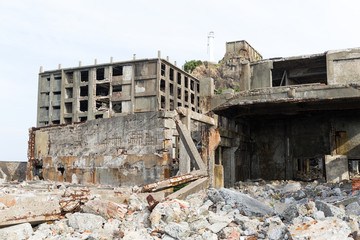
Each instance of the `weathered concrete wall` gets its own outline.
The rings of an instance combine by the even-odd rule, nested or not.
[[[251,178],[278,179],[290,179],[296,177],[297,165],[297,158],[302,160],[323,157],[329,154],[340,154],[345,155],[350,159],[360,159],[360,132],[359,113],[356,111],[346,113],[327,112],[310,115],[299,115],[292,117],[282,117],[271,119],[259,119],[250,121],[250,126],[251,137],[254,143],[253,152],[248,152],[251,156]],[[245,160],[244,167],[248,168]]]
[[[165,120],[170,112],[150,112],[146,113],[140,113],[107,119],[92,120],[85,123],[60,127],[42,128],[35,131],[35,158],[42,162],[42,175],[45,179],[71,182],[74,173],[80,183],[95,183],[115,185],[140,185],[150,183],[170,176],[171,166],[171,147],[172,129],[165,129]],[[36,173],[29,168],[31,173]]]
[[[27,162],[1,162],[0,160],[0,182],[15,181],[24,181],[26,178],[26,168]]]
[[[329,51],[326,56],[327,60],[327,69],[328,83],[329,85],[342,83],[359,82],[360,80],[360,48],[352,49],[336,51]]]
[[[251,84],[250,89],[272,87],[272,75],[271,71],[273,67],[273,62],[271,61],[266,61],[268,62],[263,62],[251,65]]]

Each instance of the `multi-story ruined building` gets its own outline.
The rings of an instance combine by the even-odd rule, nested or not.
[[[189,74],[167,61],[159,58],[157,59],[146,59],[95,65],[41,72],[39,76],[37,127],[59,124],[64,124],[102,118],[107,118],[134,113],[164,110],[173,110],[177,107],[184,107],[196,112],[200,112],[199,88],[199,81]]]
[[[38,127],[30,131],[28,178],[38,177],[54,180],[122,185],[145,184],[180,174],[187,174],[193,169],[199,170],[202,176],[209,176],[211,186],[233,185],[237,181],[252,178],[275,179],[289,179],[302,178],[313,171],[320,173],[317,177],[326,177],[330,180],[340,180],[348,178],[348,161],[352,163],[352,169],[358,171],[358,161],[360,157],[360,126],[358,122],[360,114],[360,49],[333,51],[307,56],[263,60],[261,55],[244,41],[227,42],[227,50],[221,66],[239,88],[239,94],[230,89],[216,95],[214,89],[214,80],[210,78],[198,79],[160,58],[89,66],[42,72],[39,76]]]

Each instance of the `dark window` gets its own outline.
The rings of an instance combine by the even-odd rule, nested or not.
[[[88,96],[88,86],[81,86],[80,89],[80,96]]]
[[[87,71],[81,71],[81,82],[88,82],[89,78],[89,72]]]
[[[105,69],[103,68],[100,68],[96,69],[96,79],[99,80],[103,80],[105,77]]]
[[[123,66],[113,66],[113,70],[111,71],[113,71],[112,76],[119,76],[123,75]]]
[[[83,100],[81,101],[80,102],[80,111],[84,112],[88,111],[88,101],[87,100]]]
[[[165,88],[165,84],[166,84],[164,79],[161,79],[160,84],[160,91],[165,92],[166,86]]]

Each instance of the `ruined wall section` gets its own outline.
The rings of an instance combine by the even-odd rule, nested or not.
[[[167,112],[148,112],[98,120],[94,120],[84,123],[59,127],[41,128],[35,130],[35,159],[41,163],[42,168],[39,175],[45,179],[71,182],[74,178],[80,183],[95,183],[115,185],[141,185],[156,181],[170,176],[171,166],[171,135],[165,127],[165,121],[167,117]],[[32,166],[30,160],[29,175],[31,179],[36,173],[36,167]]]

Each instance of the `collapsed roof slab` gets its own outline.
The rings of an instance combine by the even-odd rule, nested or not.
[[[232,118],[238,118],[255,115],[297,114],[302,112],[311,111],[350,109],[360,109],[360,84],[346,84],[330,85],[313,84],[309,85],[302,85],[259,89],[243,92],[236,95],[231,99],[213,110],[216,114],[226,116]]]

